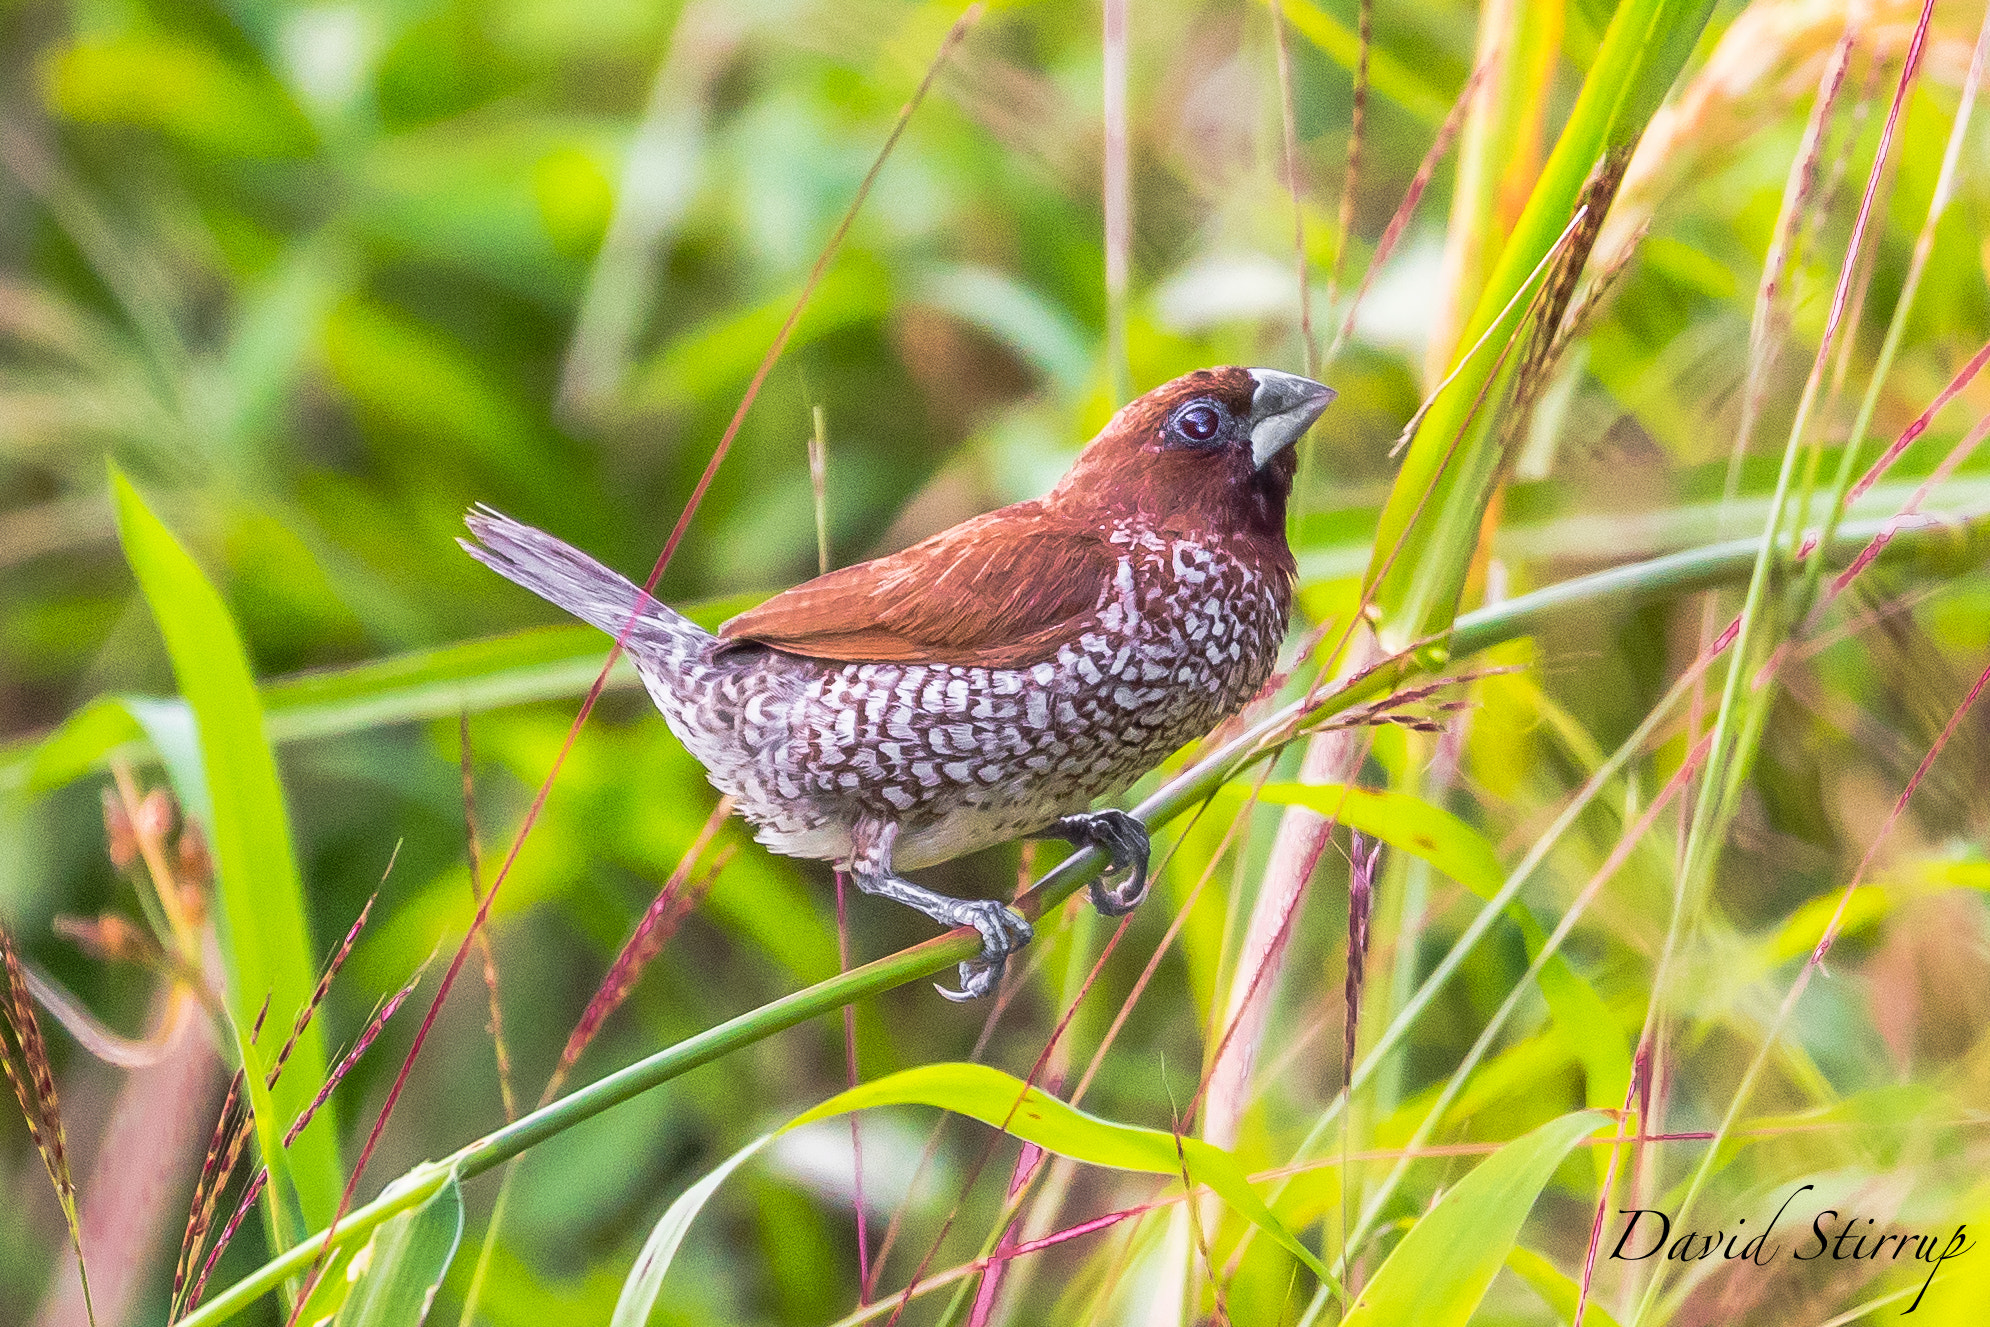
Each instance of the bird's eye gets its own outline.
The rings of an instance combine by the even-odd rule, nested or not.
[[[1222,417],[1217,408],[1211,404],[1199,402],[1189,406],[1176,416],[1174,423],[1177,430],[1185,440],[1191,443],[1206,443],[1213,439],[1221,429]]]

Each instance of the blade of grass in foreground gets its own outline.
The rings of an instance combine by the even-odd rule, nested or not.
[[[336,1232],[347,1243],[435,1193],[452,1173],[468,1178],[486,1172],[588,1118],[713,1061],[866,996],[937,975],[977,951],[979,938],[964,928],[887,956],[752,1010],[618,1070],[432,1164],[417,1167],[392,1184],[380,1198],[346,1216]],[[1554,586],[1461,616],[1452,633],[1452,654],[1462,657],[1528,633],[1556,612],[1629,603],[1659,593],[1678,593],[1732,582],[1748,574],[1760,541],[1751,538],[1618,568]],[[1301,730],[1302,723],[1374,697],[1421,666],[1413,657],[1391,660],[1336,692],[1287,706],[1200,759],[1132,810],[1150,826],[1163,825],[1209,797],[1218,786]],[[238,1281],[185,1320],[181,1327],[210,1327],[233,1317],[284,1280],[308,1267],[329,1244],[322,1231]],[[1951,568],[1990,552],[1989,523],[1980,516],[1961,522],[1932,520],[1901,530],[1888,554],[1946,549]],[[1073,895],[1105,865],[1102,854],[1089,849],[1071,854],[1018,902],[1035,917]],[[1834,558],[1848,558],[1864,545],[1862,531],[1846,526],[1831,547]]]
[[[238,1027],[248,1027],[266,998],[284,1014],[307,1007],[317,980],[280,780],[263,725],[262,708],[245,652],[225,604],[200,569],[115,468],[111,474],[120,534],[129,563],[157,620],[178,681],[198,727],[206,805],[187,808],[202,816],[216,871],[221,950],[228,970],[229,1004]],[[327,1068],[322,1029],[313,1022],[292,1050],[291,1069],[269,1092],[270,1115],[257,1111],[257,1136],[274,1181],[287,1177],[308,1226],[323,1225],[336,1207],[341,1181],[333,1128],[307,1133],[287,1156],[279,1141],[283,1124],[308,1105]],[[245,1038],[237,1038],[252,1091],[262,1084],[263,1066]],[[276,1229],[269,1237],[287,1245],[286,1232]],[[272,1182],[270,1193],[281,1196],[286,1186]]]
[[[695,1216],[719,1185],[736,1168],[783,1132],[853,1110],[907,1104],[934,1106],[974,1118],[1050,1152],[1096,1166],[1156,1175],[1186,1176],[1189,1183],[1206,1186],[1325,1281],[1333,1280],[1324,1265],[1276,1218],[1251,1187],[1233,1155],[1201,1141],[1163,1130],[1130,1126],[1092,1116],[994,1067],[968,1063],[941,1063],[909,1069],[845,1091],[746,1146],[684,1194],[661,1218],[622,1291],[612,1327],[639,1327],[647,1321],[675,1253]],[[1605,1122],[1599,1114],[1589,1123],[1589,1131]],[[1561,1151],[1573,1146],[1579,1134],[1571,1136]]]
[[[1580,1141],[1611,1121],[1604,1112],[1587,1110],[1563,1116],[1508,1144],[1479,1165],[1422,1217],[1389,1255],[1343,1321],[1345,1327],[1395,1327],[1400,1323],[1420,1327],[1464,1327],[1507,1259],[1525,1219],[1557,1166]]]

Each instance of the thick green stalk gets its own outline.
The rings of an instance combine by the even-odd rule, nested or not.
[[[939,974],[978,950],[979,939],[965,929],[947,933],[764,1005],[617,1071],[464,1147],[444,1160],[421,1165],[392,1184],[374,1201],[347,1214],[338,1227],[340,1242],[356,1241],[393,1215],[421,1205],[455,1173],[467,1178],[487,1172],[576,1124],[705,1064],[859,999]],[[1528,634],[1553,615],[1574,608],[1621,604],[1728,583],[1752,568],[1760,540],[1744,538],[1584,576],[1463,615],[1450,635],[1449,654],[1453,659]],[[1196,762],[1133,809],[1149,826],[1165,823],[1199,803],[1245,766],[1275,751],[1313,723],[1385,694],[1421,669],[1416,656],[1395,655],[1307,707],[1303,699],[1288,704]],[[213,1327],[315,1261],[326,1239],[322,1230],[217,1295],[182,1321],[182,1327]],[[1945,550],[1972,559],[1990,554],[1990,512],[1928,518],[1901,528],[1888,549],[1888,558]],[[1062,861],[1017,902],[1027,914],[1040,918],[1082,888],[1105,865],[1101,854],[1087,848]],[[1839,560],[1855,553],[1886,523],[1864,522],[1843,527],[1829,552]]]

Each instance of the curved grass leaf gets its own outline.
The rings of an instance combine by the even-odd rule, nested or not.
[[[350,1288],[335,1320],[337,1327],[418,1327],[425,1321],[436,1293],[459,1247],[464,1225],[464,1211],[459,1178],[452,1174],[442,1188],[418,1209],[398,1215],[378,1228],[367,1245],[353,1257],[346,1272]]]
[[[671,1263],[692,1222],[725,1178],[782,1132],[851,1111],[889,1105],[928,1105],[973,1118],[1056,1155],[1101,1167],[1177,1177],[1185,1173],[1270,1236],[1329,1285],[1334,1281],[1326,1266],[1283,1225],[1251,1187],[1232,1155],[1201,1140],[1163,1131],[1120,1124],[1087,1114],[1001,1070],[974,1063],[940,1063],[909,1069],[840,1093],[742,1148],[676,1200],[655,1227],[623,1289],[610,1327],[638,1327],[647,1322]]]
[[[778,1133],[768,1133],[746,1145],[697,1182],[671,1204],[648,1238],[618,1298],[609,1327],[643,1327],[648,1321],[662,1287],[663,1280],[693,1221],[721,1184],[745,1162],[771,1142]]]
[[[280,1027],[309,1001],[316,977],[282,792],[246,654],[223,601],[191,558],[120,473],[111,471],[120,534],[129,563],[160,628],[196,732],[201,788],[181,788],[188,812],[202,817],[215,863],[220,936],[235,1024],[247,1029],[267,995]],[[287,1071],[257,1111],[257,1130],[272,1177],[271,1193],[282,1194],[281,1179],[287,1172],[305,1220],[314,1227],[330,1220],[342,1185],[331,1128],[305,1132],[287,1156],[279,1141],[283,1126],[310,1102],[327,1069],[321,1027],[315,1023],[299,1039]],[[162,736],[179,730],[158,709],[126,706],[133,721]],[[194,760],[177,737],[167,736],[167,748],[181,747],[175,773],[184,781]],[[237,1035],[247,1065],[256,1066],[255,1050]],[[253,1068],[248,1086],[260,1098],[261,1070]]]
[[[1489,395],[1478,405],[1503,357],[1491,346],[1471,356],[1435,399],[1419,425],[1383,512],[1365,582],[1374,591],[1384,648],[1394,651],[1450,628],[1503,462],[1498,431],[1487,426],[1499,403]],[[1457,344],[1466,351],[1508,317],[1542,261],[1555,249],[1599,163],[1614,161],[1618,171],[1682,67],[1714,7],[1711,0],[1626,0],[1618,6],[1564,128]],[[1510,338],[1524,334],[1517,326],[1503,333]],[[1550,300],[1548,316],[1559,316],[1559,308]]]
[[[1556,1168],[1580,1141],[1610,1121],[1602,1112],[1587,1110],[1565,1115],[1504,1146],[1478,1166],[1414,1224],[1357,1298],[1344,1327],[1389,1327],[1413,1323],[1418,1327],[1464,1327],[1512,1250],[1524,1220]]]

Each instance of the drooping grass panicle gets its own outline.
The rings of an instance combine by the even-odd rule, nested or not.
[[[291,1123],[283,1138],[283,1146],[289,1147],[339,1086],[343,1079],[368,1050],[400,1007],[419,985],[426,965],[377,1008],[360,1036],[346,1054],[339,1059],[312,1100]]]
[[[266,1086],[274,1087],[293,1050],[310,1025],[317,1011],[328,994],[333,981],[349,956],[356,941],[366,924],[378,896],[377,888],[369,897],[331,957],[305,1005],[298,1011],[288,1036],[266,1072]],[[390,873],[394,862],[391,857],[386,871]],[[394,851],[397,856],[400,846],[398,842]]]
[[[221,1192],[227,1185],[245,1133],[241,1127],[243,1072],[239,1067],[231,1075],[194,1187],[172,1282],[169,1319],[178,1317],[184,1306],[184,1291],[204,1248]]]
[[[52,1061],[36,1015],[28,982],[10,931],[0,925],[0,961],[5,967],[5,985],[0,991],[0,1022],[5,1024],[5,1035],[0,1037],[0,1071],[4,1071],[20,1107],[32,1141],[42,1161],[62,1211],[78,1269],[86,1309],[94,1322],[75,1186]]]
[[[722,797],[653,900],[611,965],[568,1038],[542,1096],[542,1104],[556,1097],[575,1064],[609,1017],[625,1001],[649,963],[660,953],[683,921],[692,912],[731,857],[730,847],[721,851],[711,866],[694,878],[696,865],[731,812],[733,801]]]

